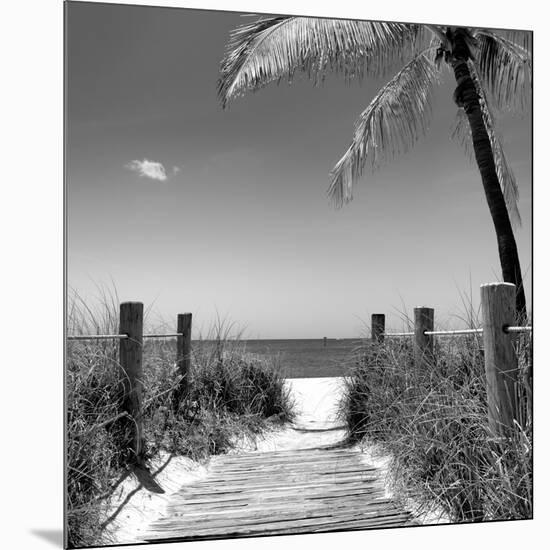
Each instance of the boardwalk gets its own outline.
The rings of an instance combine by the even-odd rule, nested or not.
[[[385,495],[382,471],[369,464],[357,449],[343,447],[339,442],[344,436],[344,430],[329,416],[337,396],[332,382],[325,378],[327,386],[317,386],[316,394],[319,398],[319,388],[326,387],[323,401],[310,399],[311,396],[300,396],[302,413],[293,428],[278,438],[272,446],[268,445],[256,452],[238,453],[213,458],[206,477],[184,486],[172,494],[164,512],[150,524],[141,536],[141,541],[154,542],[169,540],[193,540],[366,529],[405,526],[414,523],[411,515]],[[310,388],[314,381],[308,381],[301,384],[295,382],[294,389]]]
[[[164,516],[153,523],[144,537],[145,541],[175,540],[195,540],[216,538],[322,532],[411,525],[411,515],[385,497],[379,470],[364,464],[358,451],[335,448],[331,449],[302,449],[289,451],[230,455],[216,462],[207,479],[183,488],[173,496]]]

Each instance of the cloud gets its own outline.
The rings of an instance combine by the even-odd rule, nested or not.
[[[174,175],[178,174],[181,170],[182,169],[178,166],[173,166],[173,173]]]
[[[166,181],[167,177],[165,169],[162,163],[143,159],[142,161],[138,160],[133,160],[129,163],[125,165],[125,167],[137,173],[141,176],[160,181]]]

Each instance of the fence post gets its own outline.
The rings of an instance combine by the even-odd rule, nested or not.
[[[433,360],[433,336],[424,334],[425,332],[434,330],[434,309],[426,307],[416,307],[414,310],[414,359],[415,367],[419,368],[428,366]]]
[[[512,336],[505,333],[504,327],[513,325],[515,321],[515,304],[516,288],[514,284],[508,283],[491,283],[481,285],[481,299],[483,322],[483,334],[485,354],[485,366],[487,393],[489,421],[490,428],[494,435],[504,435],[509,427],[513,427],[513,421],[517,416],[517,412],[515,395],[517,378],[517,359],[513,345]]]
[[[142,397],[143,374],[142,359],[143,337],[143,303],[137,302],[125,302],[120,304],[120,334],[127,334],[128,338],[120,339],[120,363],[125,375],[123,380],[124,392],[124,408],[131,417],[130,425],[132,430],[131,443],[133,449],[138,460],[142,457],[143,450]]]
[[[380,343],[384,343],[385,323],[385,314],[371,314],[371,338],[373,342]]]
[[[190,381],[191,363],[191,340],[192,316],[191,312],[177,315],[177,350],[176,361],[179,374],[182,378],[177,391],[175,392],[178,405],[182,397],[188,393]]]

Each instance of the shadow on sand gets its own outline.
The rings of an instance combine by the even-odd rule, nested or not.
[[[146,466],[135,466],[132,471],[140,484],[132,491],[128,494],[124,500],[110,516],[102,523],[102,527],[106,526],[114,520],[133,496],[143,488],[154,493],[161,494],[165,492],[154,478],[163,470],[167,467],[174,455],[169,455],[167,459],[155,472],[151,472]]]

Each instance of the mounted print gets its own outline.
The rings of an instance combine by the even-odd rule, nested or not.
[[[65,544],[70,548],[389,529],[419,529],[427,525],[532,519],[532,34],[529,30],[370,20],[367,6],[362,20],[69,1],[65,3],[66,292],[65,443]]]

